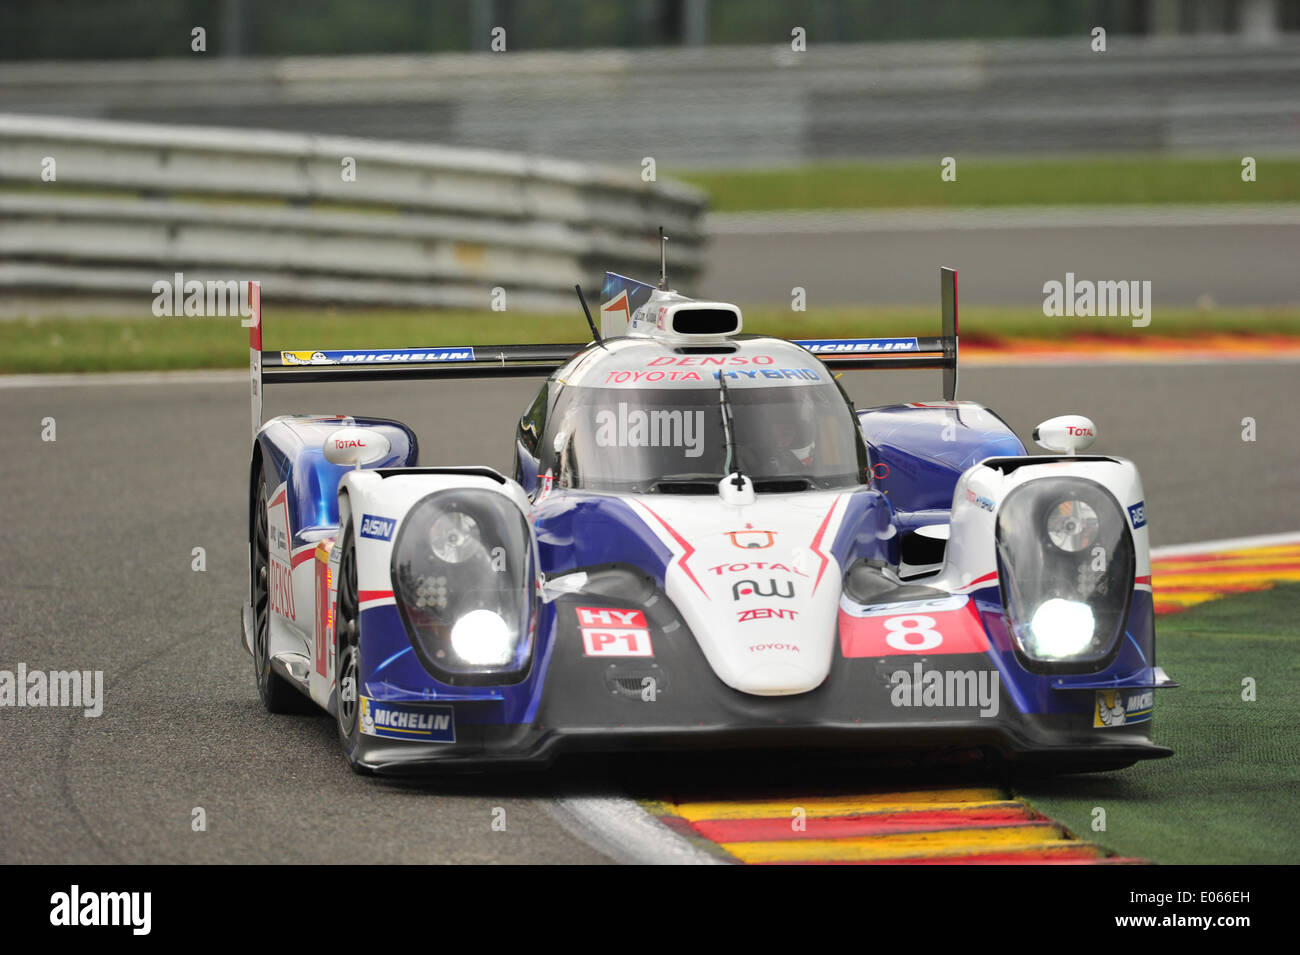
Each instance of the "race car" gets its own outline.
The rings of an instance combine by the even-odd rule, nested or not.
[[[1098,431],[1088,418],[1069,414],[1040,423],[1033,438],[1048,454],[1029,455],[1011,427],[982,404],[957,399],[957,272],[942,269],[940,336],[791,341],[743,332],[742,310],[608,272],[597,322],[581,301],[592,340],[586,344],[263,351],[260,291],[255,294],[250,343],[253,436],[248,485],[249,580],[241,627],[262,702],[273,713],[318,706],[333,716],[346,760],[358,772],[389,774],[546,764],[562,751],[831,748],[861,753],[975,753],[1062,770],[1112,769],[1172,753],[1151,740],[1154,690],[1176,685],[1157,665],[1144,493],[1136,467],[1124,458],[1084,454]],[[480,465],[420,465],[417,434],[397,420],[299,413],[260,421],[265,384],[519,376],[545,379],[514,427],[513,475]],[[856,409],[839,382],[841,371],[941,369],[943,399]]]

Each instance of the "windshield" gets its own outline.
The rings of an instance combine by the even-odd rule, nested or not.
[[[727,446],[717,388],[640,389],[576,387],[565,389],[556,404],[551,444],[544,449],[543,468],[550,468],[560,486],[637,493],[712,493],[721,479],[737,469]],[[733,443],[740,468],[760,492],[784,492],[862,484],[866,462],[865,450],[848,403],[835,383],[810,385],[728,389],[734,423]]]

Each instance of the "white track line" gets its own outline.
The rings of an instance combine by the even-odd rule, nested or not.
[[[552,814],[569,833],[594,849],[621,863],[651,865],[717,865],[729,863],[682,838],[648,813],[634,800],[625,796],[603,795],[599,796],[564,796],[555,798],[550,805]]]
[[[174,385],[248,383],[250,373],[246,370],[189,370],[183,371],[120,372],[77,374],[52,374],[0,375],[0,389],[39,388],[74,386],[135,385]]]
[[[1300,532],[1289,532],[1279,534],[1261,535],[1165,546],[1151,549],[1150,557],[1155,559],[1240,549],[1300,544]]]

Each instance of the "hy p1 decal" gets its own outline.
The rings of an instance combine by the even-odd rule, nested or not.
[[[361,730],[364,734],[384,738],[451,743],[455,743],[454,709],[448,706],[432,707],[377,701],[363,695],[360,697],[361,707]]]
[[[641,610],[594,607],[576,607],[585,654],[589,656],[654,656],[647,622]]]

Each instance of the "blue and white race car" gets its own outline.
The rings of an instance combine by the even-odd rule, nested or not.
[[[545,763],[561,751],[757,747],[838,747],[858,751],[979,751],[1063,769],[1110,769],[1171,753],[1150,740],[1153,690],[1174,685],[1156,664],[1145,501],[1137,470],[1127,459],[1081,454],[1096,437],[1092,422],[1074,414],[1045,421],[1033,436],[1050,454],[1031,456],[1001,418],[975,402],[957,401],[957,274],[941,270],[942,334],[938,337],[797,341],[742,334],[741,310],[609,274],[590,344],[336,351],[262,351],[259,301],[251,334],[253,442],[248,484],[250,574],[241,627],[262,701],[274,713],[312,702],[334,716],[347,761],[358,771],[388,773]],[[292,414],[260,422],[265,383],[539,375],[546,380],[517,423],[513,476],[485,467],[421,467],[416,434],[397,420]],[[942,368],[944,400],[857,410],[836,380],[842,369]]]

